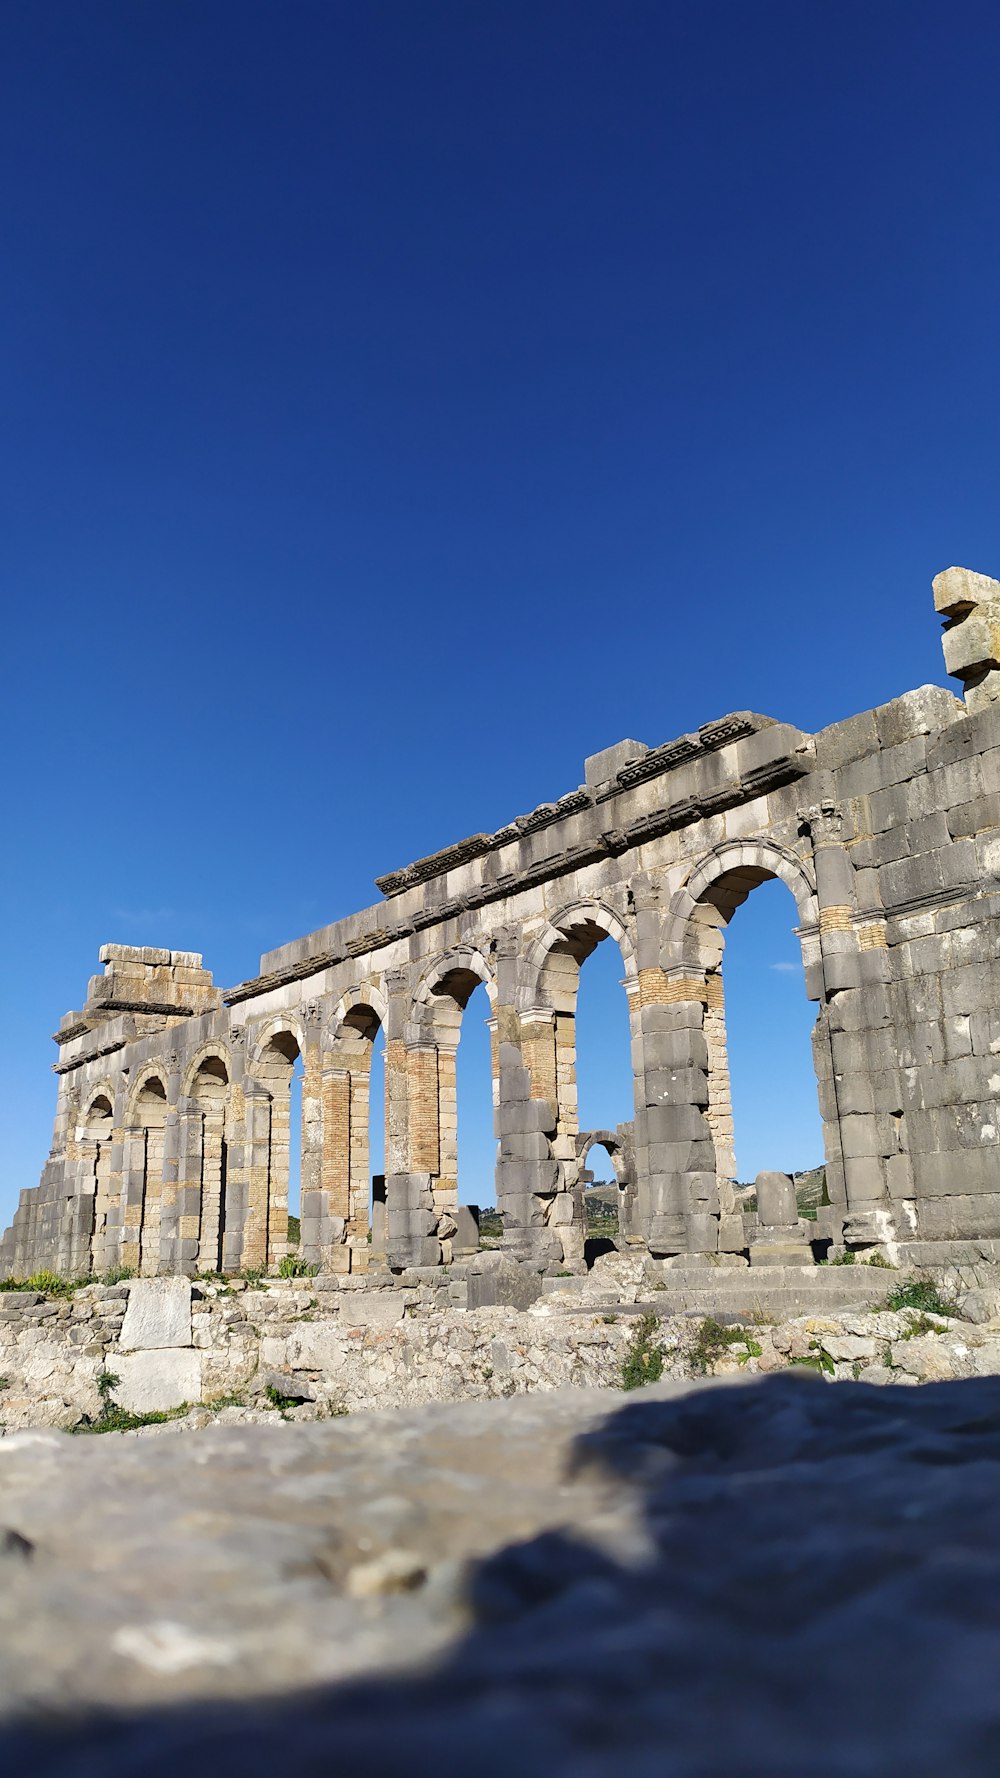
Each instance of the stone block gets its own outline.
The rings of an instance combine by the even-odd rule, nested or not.
[[[139,1413],[164,1411],[201,1400],[202,1363],[201,1354],[189,1348],[157,1348],[115,1353],[110,1367],[119,1380],[114,1391],[114,1401],[128,1412]]]
[[[585,783],[589,788],[597,788],[611,782],[622,768],[650,752],[648,745],[629,739],[625,739],[586,759],[584,763]]]
[[[758,1221],[762,1228],[796,1228],[798,1224],[798,1210],[793,1179],[789,1175],[774,1171],[763,1171],[757,1174],[755,1183]]]
[[[188,1346],[191,1342],[191,1285],[187,1278],[180,1277],[140,1279],[133,1281],[129,1288],[128,1302],[120,1338],[121,1351],[153,1350]]]
[[[333,1371],[340,1369],[345,1362],[345,1343],[338,1320],[297,1325],[284,1342],[285,1361],[294,1369]],[[378,1292],[379,1299],[384,1294],[393,1294]],[[348,1299],[345,1292],[345,1304]]]
[[[503,1260],[501,1264],[483,1272],[470,1272],[468,1279],[468,1309],[490,1306],[507,1306],[522,1310],[527,1309],[542,1293],[540,1274],[535,1270]]]

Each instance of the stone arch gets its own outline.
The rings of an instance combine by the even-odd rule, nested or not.
[[[637,1194],[634,1149],[630,1127],[616,1130],[598,1129],[582,1132],[577,1138],[577,1177],[581,1190],[585,1195],[587,1181],[584,1175],[589,1172],[588,1161],[595,1146],[603,1149],[611,1163],[615,1183],[618,1189],[615,1208],[618,1236],[628,1241],[635,1235]],[[588,1238],[587,1246],[594,1252],[607,1251],[614,1245],[605,1229],[596,1236],[597,1246]]]
[[[331,1041],[336,1044],[345,1038],[350,1041],[358,1037],[367,1037],[372,1041],[379,1027],[385,1028],[388,1010],[387,1002],[381,990],[372,984],[350,989],[341,997],[334,1012],[330,1027]]]
[[[114,1086],[107,1080],[90,1090],[79,1122],[78,1135],[81,1142],[81,1171],[93,1196],[93,1208],[88,1236],[90,1263],[97,1270],[113,1262],[114,1255],[108,1250],[109,1228],[114,1194],[111,1162],[112,1154],[111,1147],[114,1125]]]
[[[701,1034],[704,1046],[696,1066],[704,1083],[698,1106],[713,1162],[715,1184],[708,1198],[723,1219],[736,1215],[733,1187],[736,1165],[722,966],[726,929],[735,912],[759,885],[777,879],[791,892],[798,914],[798,929],[806,981],[819,953],[817,888],[811,866],[794,850],[768,835],[722,843],[695,863],[683,885],[672,896],[664,925],[661,962],[680,999],[700,1000],[703,1007]]]
[[[292,1078],[297,1059],[306,1055],[306,1039],[302,1020],[287,1012],[272,1016],[258,1028],[248,1069],[247,1136],[249,1159],[245,1212],[243,1218],[241,1258],[245,1266],[268,1265],[287,1249],[291,1138]],[[302,1147],[304,1151],[306,1116],[303,1091]]]
[[[671,898],[665,925],[661,961],[664,968],[686,965],[696,970],[717,968],[722,954],[722,930],[752,890],[767,879],[778,878],[790,890],[798,908],[800,929],[815,929],[819,921],[815,878],[806,863],[793,851],[767,836],[753,840],[725,842],[704,857],[694,867],[684,885]]]
[[[240,1256],[240,1220],[230,1187],[229,1172],[231,1079],[229,1061],[218,1045],[204,1046],[187,1073],[186,1095],[192,1104],[186,1122],[186,1177],[189,1182],[184,1189],[184,1200],[178,1206],[180,1220],[179,1237],[183,1243],[190,1242],[196,1245],[197,1262],[202,1270],[221,1271],[238,1267]]]
[[[585,1164],[591,1149],[596,1146],[604,1148],[612,1162],[617,1179],[619,1166],[625,1163],[624,1145],[617,1133],[604,1129],[580,1132],[576,1140],[576,1153],[581,1165]]]
[[[109,1134],[113,1123],[115,1093],[113,1084],[108,1079],[90,1090],[80,1120],[80,1127],[85,1138],[101,1138]]]
[[[364,1269],[373,1256],[384,1254],[387,1238],[385,1176],[372,1174],[372,1126],[378,1107],[372,1104],[372,1075],[379,1033],[385,1031],[388,1009],[385,995],[371,982],[347,990],[338,1003],[332,1017],[324,1061],[322,1096],[323,1190],[315,1205],[318,1223],[325,1221],[329,1235],[341,1235],[348,1249],[351,1267]],[[307,1257],[323,1259],[321,1241]],[[383,1088],[381,1114],[384,1128],[386,1111]]]
[[[627,921],[604,902],[596,899],[577,902],[550,916],[541,932],[533,938],[527,953],[521,1011],[525,1013],[536,1011],[570,1011],[575,1003],[575,979],[580,966],[606,936],[615,939],[622,956],[627,991],[638,975],[635,943]],[[562,1004],[571,995],[571,1005]]]
[[[485,988],[492,1015],[497,993],[495,972],[486,952],[475,944],[458,944],[427,962],[414,993],[408,1030],[408,1116],[410,1132],[410,1160],[413,1173],[426,1178],[424,1189],[435,1232],[448,1244],[453,1237],[458,1199],[458,1048],[466,1008],[480,986]],[[491,1017],[491,1113],[495,1114],[499,1094],[496,1026]],[[450,1245],[441,1250],[450,1258]]]
[[[127,1253],[123,1244],[124,1263],[135,1263],[142,1275],[154,1275],[159,1269],[167,1097],[167,1089],[161,1065],[151,1064],[141,1071],[131,1091],[127,1121],[130,1131],[126,1214],[136,1232]]]
[[[414,1022],[421,1034],[434,1034],[441,1041],[451,1040],[457,1046],[462,1015],[469,1000],[479,985],[485,986],[492,1008],[496,999],[495,974],[482,951],[472,945],[460,945],[437,957],[425,970],[418,983],[413,1002]]]
[[[186,1098],[193,1096],[197,1078],[205,1063],[210,1061],[219,1063],[224,1070],[227,1084],[232,1075],[232,1059],[224,1044],[217,1039],[203,1044],[190,1060],[182,1080],[181,1097]]]
[[[249,1072],[252,1078],[265,1084],[271,1081],[281,1081],[286,1070],[289,1077],[298,1056],[305,1052],[305,1034],[301,1021],[292,1014],[279,1014],[266,1021],[256,1032]]]
[[[147,1127],[143,1113],[149,1113],[162,1103],[162,1115],[165,1120],[167,1103],[167,1086],[162,1064],[151,1063],[142,1069],[130,1089],[125,1120],[127,1125],[133,1128]]]

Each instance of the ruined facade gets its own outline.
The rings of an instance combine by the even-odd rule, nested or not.
[[[106,945],[84,1007],[60,1025],[55,1141],[39,1187],[27,1191],[0,1248],[0,1271],[20,1276],[44,1265],[73,1274],[120,1264],[147,1274],[273,1265],[286,1252],[290,1074],[303,1057],[301,1252],[329,1272],[445,1264],[476,1245],[474,1221],[457,1203],[455,1063],[465,1005],[480,982],[491,999],[498,1206],[509,1256],[535,1266],[580,1264],[584,1238],[575,1078],[575,1011],[580,967],[600,942],[619,947],[631,1024],[635,1106],[626,1162],[619,1159],[624,1238],[661,1256],[751,1253],[761,1231],[735,1207],[721,964],[727,920],[760,881],[780,877],[796,899],[807,993],[819,1008],[813,1038],[830,1199],[816,1232],[836,1246],[877,1247],[923,1262],[1000,1235],[1000,583],[954,568],[933,583],[947,663],[964,697],[930,685],[814,734],[744,711],[654,748],[626,740],[586,761],[584,784],[492,834],[482,833],[380,879],[378,904],[264,956],[256,978],[220,991],[196,954]],[[385,1231],[369,1242],[369,1069],[379,1029],[386,1041]]]

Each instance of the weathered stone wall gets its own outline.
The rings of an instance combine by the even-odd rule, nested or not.
[[[60,1026],[59,1093],[52,1153],[39,1187],[26,1192],[0,1248],[0,1270],[19,1277],[47,1265],[69,1274],[121,1264],[149,1274],[272,1266],[286,1253],[290,1080],[296,1056],[303,1057],[302,1253],[328,1273],[365,1275],[370,1266],[448,1265],[475,1246],[475,1225],[458,1204],[455,1152],[455,1052],[469,995],[483,982],[492,1007],[498,1198],[509,1256],[539,1268],[583,1266],[574,1025],[579,970],[599,942],[619,947],[632,1032],[635,1191],[629,1233],[655,1255],[746,1253],[754,1238],[727,1189],[732,1160],[721,973],[726,922],[760,881],[777,876],[796,898],[807,992],[818,1008],[814,1045],[830,1201],[815,1233],[832,1244],[931,1262],[1000,1235],[1000,1011],[1000,585],[956,568],[934,582],[948,668],[963,682],[965,701],[930,685],[813,735],[747,711],[655,748],[628,740],[586,761],[585,782],[555,802],[378,880],[382,902],[263,957],[259,976],[221,993],[194,954],[106,946],[85,1006]],[[386,1038],[386,1231],[384,1252],[368,1240],[368,1088],[372,1043]]]
[[[0,1293],[0,1430],[44,1425],[68,1429],[102,1420],[102,1377],[116,1406],[137,1415],[189,1406],[188,1424],[286,1415],[301,1418],[456,1400],[481,1400],[572,1386],[617,1386],[642,1312],[657,1323],[649,1339],[661,1352],[664,1376],[753,1375],[807,1363],[826,1377],[885,1384],[1000,1373],[1000,1272],[985,1264],[954,1270],[941,1281],[947,1315],[885,1308],[886,1296],[903,1275],[856,1266],[849,1277],[828,1271],[804,1291],[743,1284],[686,1276],[678,1289],[654,1263],[609,1254],[584,1279],[549,1279],[549,1290],[525,1309],[509,1301],[465,1309],[466,1282],[441,1285],[327,1280],[273,1281],[261,1286],[171,1278],[82,1287],[61,1301],[33,1291]],[[714,1306],[728,1327],[726,1342],[704,1347],[703,1321]]]

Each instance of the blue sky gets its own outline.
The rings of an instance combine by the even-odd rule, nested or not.
[[[45,1159],[54,1101],[50,1034],[66,1007],[79,1005],[105,939],[200,949],[223,984],[254,973],[259,953],[374,899],[374,875],[577,785],[585,756],[627,734],[655,743],[737,707],[817,727],[943,674],[928,581],[950,562],[997,570],[999,15],[990,4],[719,3],[273,3],[8,0],[2,64],[0,569],[7,645],[1,1215]],[[755,912],[759,891],[735,917],[729,961],[740,1172],[815,1159],[812,1084],[787,1058],[804,1055],[811,1013],[792,973],[791,907]],[[622,1011],[605,945],[591,961],[580,1039],[583,1088],[609,1119],[620,1104]]]

